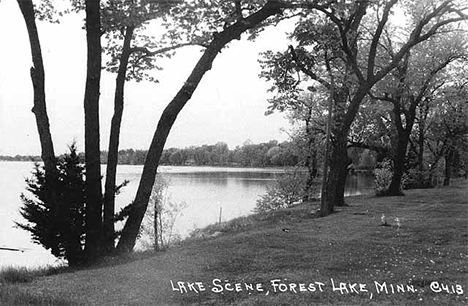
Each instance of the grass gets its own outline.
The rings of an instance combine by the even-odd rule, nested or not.
[[[28,283],[39,277],[48,276],[65,272],[69,270],[67,266],[45,266],[37,268],[16,267],[10,266],[12,267],[5,267],[0,269],[0,284],[7,284]]]
[[[36,305],[63,305],[53,300],[48,304],[44,300],[61,297],[66,305],[158,305],[468,305],[468,226],[467,185],[465,180],[453,186],[428,190],[410,190],[402,197],[382,197],[362,196],[347,198],[348,207],[339,208],[337,213],[325,218],[310,218],[311,206],[300,205],[291,209],[246,217],[206,228],[200,235],[206,238],[190,239],[166,252],[132,255],[125,259],[107,258],[105,263],[91,269],[72,271],[35,279],[31,282],[2,285],[0,289],[0,304],[17,305],[4,302],[5,290],[14,296],[29,295],[43,297]],[[390,226],[381,226],[382,213]],[[174,285],[179,291],[172,290],[171,280]],[[237,287],[241,292],[228,291]],[[205,291],[199,291],[201,283]],[[397,226],[396,218],[401,221]]]
[[[0,304],[3,305],[15,306],[40,305],[58,305],[56,306],[78,305],[75,301],[58,296],[51,295],[46,293],[30,292],[23,291],[19,285],[33,282],[37,278],[58,274],[67,271],[67,267],[61,266],[46,266],[44,267],[31,269],[23,267],[5,267],[0,270]]]

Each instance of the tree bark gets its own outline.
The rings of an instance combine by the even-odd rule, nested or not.
[[[306,127],[306,134],[308,138],[306,151],[307,149],[305,164],[305,166],[308,170],[308,174],[306,182],[304,188],[304,193],[302,201],[305,202],[310,200],[312,186],[317,175],[317,150],[315,146],[315,136],[312,131],[311,124],[312,114],[310,109],[307,117],[305,121]]]
[[[400,196],[404,194],[401,188],[401,184],[404,172],[405,172],[405,166],[406,154],[409,137],[406,132],[402,131],[403,135],[399,136],[396,150],[395,155],[393,159],[393,177],[387,192],[387,195],[392,196]]]
[[[114,112],[111,123],[107,165],[106,168],[106,175],[104,201],[103,230],[103,244],[104,252],[109,253],[113,251],[115,246],[115,228],[114,224],[115,204],[116,173],[117,171],[118,157],[119,141],[124,105],[124,89],[126,73],[129,59],[131,52],[130,47],[134,29],[134,26],[127,26],[126,29],[119,67],[116,79],[116,86],[114,100]]]
[[[86,173],[86,233],[85,256],[88,263],[100,257],[102,237],[102,189],[101,185],[100,152],[99,111],[100,80],[101,72],[101,43],[100,39],[101,35],[100,20],[100,1],[92,0],[86,0],[86,26],[87,48],[87,74],[84,101],[85,127],[85,151]]]
[[[214,33],[214,38],[208,46],[185,83],[163,112],[149,148],[137,193],[117,246],[117,253],[131,252],[135,244],[142,221],[147,208],[162,152],[167,138],[172,127],[178,115],[192,95],[206,72],[211,69],[212,63],[217,55],[226,44],[235,39],[240,39],[241,34],[247,30],[252,28],[271,16],[281,13],[281,3],[278,1],[268,1],[260,10],[250,16],[236,22],[219,33]]]
[[[452,169],[454,158],[454,152],[455,152],[453,147],[451,147],[446,150],[445,157],[445,175],[443,183],[443,186],[449,186],[450,184],[451,179]]]
[[[56,161],[54,149],[46,106],[45,83],[45,75],[42,55],[39,37],[35,20],[34,6],[33,5],[32,0],[19,0],[17,1],[25,21],[29,37],[30,44],[33,63],[33,67],[31,67],[30,71],[34,92],[34,104],[32,110],[35,116],[41,147],[41,157],[44,163],[46,177],[53,175],[54,177],[56,170]]]
[[[335,141],[333,146],[329,164],[330,166],[326,187],[325,200],[321,208],[321,216],[326,216],[334,212],[334,206],[345,206],[344,195],[347,173],[348,172],[347,168],[349,164],[349,160],[347,152],[347,135],[338,137],[335,136]]]

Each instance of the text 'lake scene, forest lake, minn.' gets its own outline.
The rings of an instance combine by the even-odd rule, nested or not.
[[[468,298],[468,11],[467,0],[210,0],[32,0],[0,1],[0,77],[0,305],[19,306],[157,306],[247,306],[272,305],[421,306],[466,305]]]

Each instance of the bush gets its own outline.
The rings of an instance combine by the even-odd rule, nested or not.
[[[254,210],[255,213],[271,211],[289,207],[293,204],[301,200],[303,196],[307,177],[306,178],[306,173],[297,171],[297,169],[279,176],[272,187],[267,187],[267,193],[261,196],[257,201]]]
[[[15,223],[18,227],[31,233],[33,242],[40,244],[51,252],[55,257],[67,260],[70,266],[77,265],[83,263],[85,232],[84,228],[85,222],[85,184],[84,167],[79,161],[76,147],[73,143],[70,148],[70,153],[65,155],[62,159],[58,160],[56,166],[57,174],[46,179],[44,167],[36,163],[34,167],[32,178],[26,179],[27,189],[33,196],[27,196],[23,193],[21,197],[23,204],[20,210],[20,214],[28,222],[24,223]]]
[[[375,192],[376,196],[385,196],[387,193],[389,187],[392,180],[393,174],[391,161],[389,160],[385,160],[380,163],[379,163],[374,171],[375,183]]]
[[[421,171],[417,169],[410,169],[407,175],[405,180],[403,180],[403,189],[427,188],[433,188],[435,187],[432,181],[431,180],[431,176],[429,171]]]

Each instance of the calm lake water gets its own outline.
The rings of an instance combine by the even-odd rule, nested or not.
[[[236,217],[250,214],[259,196],[265,193],[267,187],[273,184],[276,176],[283,172],[281,169],[231,168],[207,167],[190,167],[162,166],[158,170],[164,178],[170,182],[167,191],[167,197],[174,203],[186,202],[187,206],[178,217],[174,226],[174,232],[184,237],[197,228],[218,222],[221,208],[221,218],[223,222]],[[59,263],[49,252],[38,245],[31,242],[30,235],[26,232],[14,227],[14,221],[22,221],[18,211],[21,204],[19,196],[25,189],[25,178],[29,177],[34,164],[25,162],[0,162],[0,247],[20,248],[25,252],[16,252],[0,250],[0,267],[9,265],[34,266]],[[118,209],[132,201],[137,189],[143,166],[120,165],[118,169],[117,182],[119,183],[126,179],[131,181],[116,198]],[[348,176],[346,195],[354,195],[373,192],[373,180],[371,176]],[[105,165],[101,172],[105,174]]]

